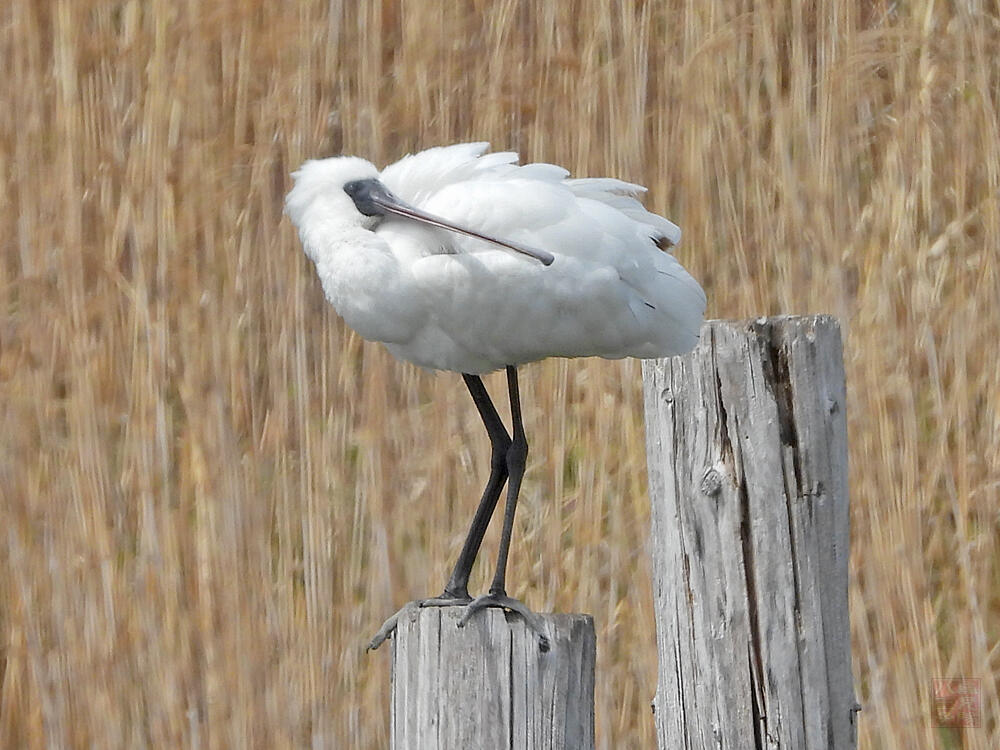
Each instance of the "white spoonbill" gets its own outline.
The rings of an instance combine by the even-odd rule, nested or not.
[[[538,636],[542,651],[549,647],[539,617],[506,593],[506,566],[514,516],[528,449],[521,417],[516,367],[548,357],[654,358],[689,352],[696,344],[706,302],[704,291],[668,250],[681,239],[678,226],[646,210],[636,198],[645,188],[612,178],[570,179],[568,170],[543,162],[519,166],[515,152],[486,154],[488,143],[474,143],[432,148],[404,158],[380,171],[365,159],[348,156],[306,161],[297,172],[285,206],[316,269],[328,300],[344,320],[364,338],[384,343],[396,357],[427,368],[461,373],[485,425],[492,447],[490,476],[452,574],[441,595],[406,606],[468,605],[462,625],[481,607],[500,607],[519,613]],[[470,572],[505,483],[507,494],[496,572],[488,593],[473,600],[467,591]],[[506,367],[513,433],[508,434],[479,376]],[[394,630],[398,613],[388,619],[368,647],[377,648]]]

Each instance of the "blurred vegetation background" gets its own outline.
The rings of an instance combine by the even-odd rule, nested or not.
[[[429,145],[481,139],[586,176],[611,175],[650,186],[648,204],[684,227],[679,259],[704,283],[712,318],[824,311],[843,321],[848,382],[853,535],[851,605],[862,748],[997,748],[1000,662],[1000,377],[997,366],[1000,223],[1000,19],[996,3],[670,0],[666,2],[428,0],[367,2],[6,0],[0,14],[0,514],[0,747],[386,747],[389,649],[365,657],[362,648],[384,617],[407,600],[439,591],[460,546],[485,477],[488,449],[475,411],[457,376],[422,372],[361,341],[333,314],[281,208],[292,170],[305,158],[352,152],[382,164]],[[654,636],[646,542],[648,523],[639,364],[559,359],[523,369],[522,389],[532,450],[512,551],[509,590],[538,610],[593,612],[599,635],[597,717],[600,748],[653,748]],[[933,677],[982,678],[984,727],[962,732],[932,728]],[[482,564],[472,582],[482,590],[492,566]],[[482,556],[492,561],[498,529],[493,528]]]

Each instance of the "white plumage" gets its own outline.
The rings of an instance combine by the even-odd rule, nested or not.
[[[294,174],[295,184],[287,199],[287,212],[298,229],[306,253],[314,261],[328,299],[347,323],[366,339],[385,343],[395,356],[425,367],[469,373],[483,373],[552,356],[655,357],[684,353],[695,346],[705,306],[704,291],[672,255],[655,244],[677,244],[681,231],[671,222],[645,210],[635,196],[645,191],[643,187],[612,179],[570,179],[567,170],[548,164],[516,165],[516,153],[485,154],[488,144],[475,143],[433,148],[406,157],[379,172],[370,162],[350,156],[308,161]],[[364,216],[343,189],[346,182],[375,179],[408,204],[468,228],[551,253],[555,259],[550,266],[491,243],[398,216]]]
[[[383,342],[395,356],[428,368],[461,372],[491,439],[492,455],[490,476],[453,573],[440,596],[406,606],[469,605],[461,624],[483,607],[500,607],[519,613],[537,635],[542,651],[549,648],[542,621],[522,603],[506,595],[505,572],[517,500],[528,449],[521,415],[516,366],[551,356],[656,357],[685,353],[696,345],[706,301],[701,287],[663,246],[673,246],[681,239],[678,226],[646,210],[636,198],[645,188],[614,179],[570,179],[567,171],[551,164],[516,165],[516,153],[485,154],[487,143],[473,143],[434,148],[406,157],[379,172],[370,162],[351,156],[308,161],[297,172],[285,206],[320,277],[327,298],[347,323],[366,339]],[[508,488],[496,570],[489,592],[473,600],[467,591],[470,572],[505,483]],[[513,429],[508,434],[478,374],[506,367]],[[399,612],[385,622],[368,647],[377,648],[394,630]]]

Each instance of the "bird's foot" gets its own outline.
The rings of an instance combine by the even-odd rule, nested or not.
[[[502,592],[492,592],[478,597],[469,604],[465,613],[459,622],[457,627],[463,627],[477,611],[487,608],[502,608],[520,615],[530,630],[534,632],[537,637],[540,651],[547,652],[551,646],[545,631],[541,618],[520,601],[509,596]]]
[[[401,615],[419,608],[428,607],[458,606],[469,604],[472,600],[468,594],[463,595],[453,595],[446,592],[439,596],[426,599],[416,600],[409,602],[385,621],[366,647],[366,652],[376,649],[391,636],[396,629],[398,620]]]

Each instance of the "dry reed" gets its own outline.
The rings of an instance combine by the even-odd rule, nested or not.
[[[281,210],[290,170],[307,157],[351,151],[381,163],[425,145],[480,139],[589,175],[610,174],[651,186],[649,202],[685,227],[679,255],[705,284],[714,318],[830,311],[843,320],[849,381],[853,538],[851,603],[862,748],[998,747],[1000,643],[1000,378],[997,366],[1000,222],[1000,23],[996,4],[683,0],[662,3],[456,2],[104,2],[8,0],[0,14],[0,458],[0,747],[385,747],[388,652],[365,658],[361,646],[386,614],[405,600],[439,590],[460,545],[484,476],[487,445],[458,376],[423,373],[362,342],[332,314]],[[534,364],[522,374],[532,456],[512,553],[511,591],[540,610],[592,612],[599,629],[598,747],[652,748],[653,639],[638,363],[582,360]],[[931,728],[931,678],[955,674],[982,678],[985,725],[963,733]],[[473,583],[481,589],[489,564],[478,567]],[[495,554],[495,528],[482,554]]]

